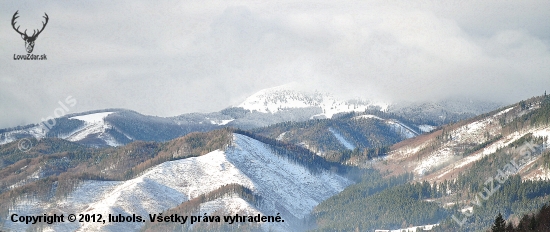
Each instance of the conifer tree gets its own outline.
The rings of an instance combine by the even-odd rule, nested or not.
[[[501,214],[502,213],[499,213],[495,220],[494,225],[492,227],[492,232],[505,232],[506,224],[506,223]]]

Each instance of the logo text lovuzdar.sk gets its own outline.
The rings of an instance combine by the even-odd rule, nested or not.
[[[40,55],[36,55],[32,54],[35,44],[37,38],[42,32],[45,28],[49,20],[49,17],[45,12],[43,17],[45,20],[45,22],[42,22],[43,25],[41,29],[37,29],[33,30],[33,33],[30,37],[27,33],[27,29],[23,32],[19,31],[20,26],[16,26],[16,19],[19,18],[17,10],[12,18],[11,23],[13,28],[17,33],[21,35],[21,37],[25,42],[25,48],[28,54],[20,55],[14,54],[14,60],[47,60],[46,54]]]

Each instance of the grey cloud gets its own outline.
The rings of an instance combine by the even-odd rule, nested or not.
[[[73,111],[117,107],[128,108],[147,114],[165,116],[198,111],[202,112],[215,111],[238,103],[257,90],[296,81],[307,89],[315,89],[333,92],[342,98],[361,97],[389,101],[414,100],[434,100],[457,96],[509,103],[543,93],[550,84],[549,20],[550,4],[545,1],[526,1],[507,3],[499,1],[427,1],[407,3],[393,3],[386,1],[278,1],[268,2],[244,1],[237,2],[215,1],[200,3],[168,1],[99,1],[95,2],[77,1],[36,5],[32,2],[18,1],[0,3],[1,14],[0,37],[5,45],[0,50],[0,112],[0,128],[37,122],[55,110],[57,102],[70,95],[79,101]],[[50,22],[36,43],[35,54],[48,54],[48,61],[13,61],[12,55],[24,53],[23,42],[8,23],[16,9],[22,15],[20,23],[31,28],[36,25],[40,26],[41,14],[48,11]]]

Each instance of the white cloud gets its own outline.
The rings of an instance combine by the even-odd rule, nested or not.
[[[30,123],[50,114],[59,100],[72,94],[78,101],[75,111],[115,107],[129,108],[146,114],[165,116],[197,111],[216,111],[238,102],[259,89],[296,81],[312,89],[324,89],[345,97],[356,96],[386,100],[426,100],[457,96],[511,102],[542,93],[550,83],[549,21],[550,5],[547,1],[526,1],[507,3],[499,1],[432,1],[410,2],[366,1],[284,1],[264,2],[248,1],[234,2],[218,1],[199,2],[165,1],[70,2],[35,5],[31,1],[0,2],[4,21],[9,22],[14,11],[19,10],[21,27],[40,26],[41,14],[47,11],[51,21],[36,42],[35,53],[47,53],[48,61],[13,61],[12,55],[24,53],[23,42],[8,23],[0,24],[0,36],[5,45],[0,49],[0,62],[4,64],[0,70],[0,111],[9,113],[0,115],[0,127]]]

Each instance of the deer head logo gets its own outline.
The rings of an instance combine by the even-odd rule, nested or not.
[[[43,23],[43,25],[42,29],[38,30],[33,30],[33,35],[29,36],[26,34],[27,30],[23,33],[19,31],[19,26],[15,27],[16,22],[15,20],[20,17],[16,14],[18,14],[18,11],[16,11],[12,19],[12,26],[14,30],[20,34],[22,38],[25,42],[25,47],[28,53],[32,53],[35,43],[35,41],[39,34],[43,31],[47,24],[49,19],[48,15],[44,12],[45,16],[42,17],[45,18],[45,22],[41,22]]]

